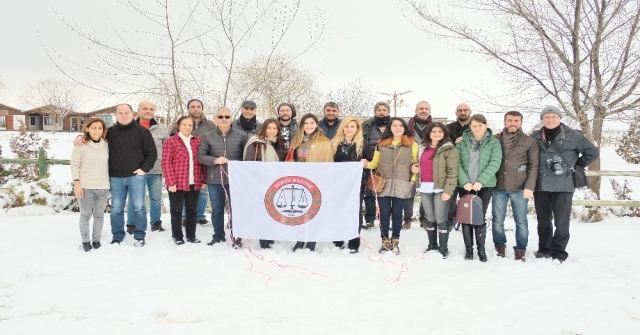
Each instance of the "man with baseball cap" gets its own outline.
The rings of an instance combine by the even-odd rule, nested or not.
[[[541,112],[542,128],[533,132],[531,137],[538,142],[539,150],[539,163],[538,176],[534,196],[534,201],[538,224],[539,248],[535,254],[536,258],[553,258],[555,263],[559,264],[565,261],[568,256],[566,249],[570,237],[569,230],[573,194],[575,189],[572,174],[574,169],[586,167],[599,157],[599,150],[585,137],[581,131],[573,129],[561,122],[563,112],[555,106],[546,106]]]
[[[256,112],[257,106],[254,101],[247,100],[242,103],[241,108],[241,115],[239,116],[232,122],[231,127],[237,130],[243,131],[250,137],[256,134],[258,130],[262,125],[262,123],[257,121]]]

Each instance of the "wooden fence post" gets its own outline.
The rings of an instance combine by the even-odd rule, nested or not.
[[[47,155],[46,151],[40,149],[39,154],[38,160],[39,172],[39,179],[42,179],[46,177],[47,173]]]

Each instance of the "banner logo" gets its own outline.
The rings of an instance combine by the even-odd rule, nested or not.
[[[313,219],[320,210],[322,199],[321,192],[315,184],[306,178],[298,176],[288,176],[276,180],[268,189],[265,194],[264,201],[266,209],[270,216],[276,221],[282,224],[290,226],[295,226],[304,224]]]

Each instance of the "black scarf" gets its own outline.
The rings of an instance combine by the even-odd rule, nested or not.
[[[252,119],[248,120],[247,120],[243,117],[242,116],[239,118],[241,127],[245,130],[251,130],[255,128],[256,122],[257,119],[255,115],[254,116]]]
[[[548,143],[553,142],[555,138],[560,132],[560,126],[557,127],[552,129],[549,129],[545,127],[542,128],[542,135],[541,135],[544,142]]]
[[[373,118],[375,122],[378,127],[386,126],[389,122],[391,117],[389,116],[381,117],[377,117],[377,116]]]

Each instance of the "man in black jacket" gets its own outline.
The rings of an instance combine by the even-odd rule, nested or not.
[[[543,124],[542,128],[533,132],[531,137],[538,141],[539,149],[539,166],[537,183],[534,195],[534,201],[538,223],[539,249],[535,254],[536,258],[545,258],[552,257],[556,263],[563,263],[568,256],[566,249],[570,236],[569,231],[572,202],[574,191],[573,170],[577,168],[585,168],[599,157],[599,150],[585,137],[581,131],[572,129],[561,122],[562,112],[556,106],[548,106],[542,109],[540,118]]]
[[[116,106],[116,124],[108,128],[106,137],[109,149],[109,171],[112,209],[110,215],[111,226],[113,238],[111,244],[120,243],[125,237],[124,207],[128,195],[132,205],[135,228],[134,233],[135,245],[139,247],[144,246],[147,226],[147,218],[144,203],[146,179],[145,174],[149,172],[153,167],[157,157],[157,152],[154,140],[149,130],[134,122],[132,107],[127,104],[120,104]]]
[[[446,125],[449,131],[449,135],[452,141],[452,142],[456,144],[462,140],[462,135],[465,130],[469,128],[470,118],[472,112],[468,104],[464,103],[460,103],[456,108],[456,115],[457,119],[453,122]],[[451,198],[450,206],[448,216],[449,228],[450,232],[455,223],[454,220],[456,214],[457,208],[457,202],[458,194],[456,189],[453,194]]]

